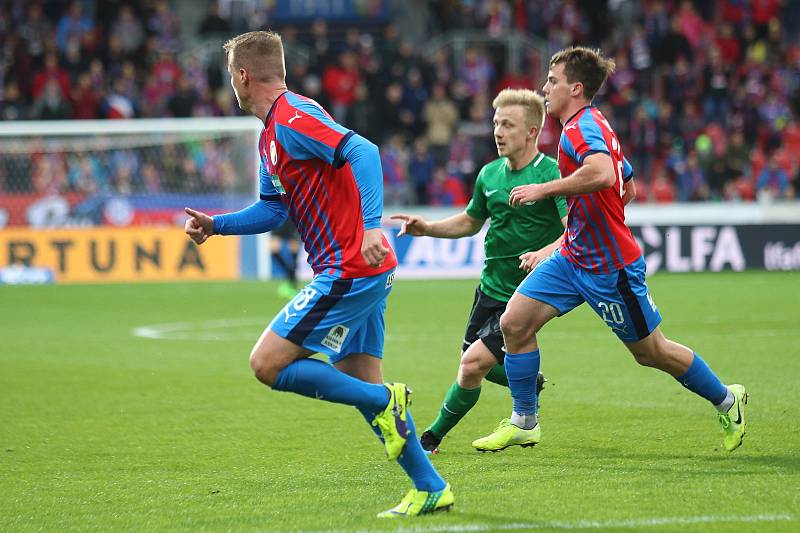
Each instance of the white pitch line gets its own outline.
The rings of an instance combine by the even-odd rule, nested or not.
[[[761,514],[759,515],[729,516],[719,515],[618,520],[595,521],[591,520],[567,521],[547,521],[523,523],[446,525],[428,526],[401,527],[396,529],[354,530],[335,530],[311,531],[293,530],[293,533],[448,533],[467,533],[502,530],[509,531],[547,529],[581,530],[586,529],[606,529],[623,528],[632,529],[648,527],[675,526],[722,523],[743,523],[793,521],[795,517],[790,514]]]
[[[259,334],[261,330],[269,324],[270,318],[254,317],[252,318],[237,318],[210,320],[198,322],[179,322],[155,324],[140,326],[131,330],[132,336],[161,340],[251,340]],[[252,327],[252,331],[248,332],[241,331],[237,332],[230,332],[231,328],[240,328],[245,327]]]

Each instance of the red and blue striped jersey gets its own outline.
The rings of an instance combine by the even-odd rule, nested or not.
[[[558,164],[562,176],[567,177],[579,168],[587,156],[596,153],[606,153],[611,157],[615,168],[616,180],[613,186],[599,191],[568,197],[568,224],[561,252],[567,259],[584,269],[599,273],[607,273],[624,268],[641,256],[641,251],[625,222],[623,197],[625,182],[633,177],[633,169],[623,155],[619,141],[607,121],[595,106],[586,106],[565,122],[560,139],[558,151]]]
[[[350,164],[342,157],[342,149],[354,133],[338,124],[318,103],[309,98],[287,91],[274,102],[267,115],[259,143],[260,161],[260,193],[262,199],[275,199],[279,195],[287,206],[289,218],[297,228],[308,256],[308,261],[316,275],[323,272],[343,278],[369,277],[388,271],[397,265],[396,255],[384,236],[383,243],[390,251],[380,268],[371,267],[364,259],[361,252],[365,220],[380,220],[382,205],[382,192],[379,201],[369,203],[369,213],[363,212],[361,184],[371,181],[370,186],[378,185],[382,191],[382,171],[378,167],[372,175],[355,177]]]

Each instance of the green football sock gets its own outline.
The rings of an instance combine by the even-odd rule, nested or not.
[[[503,386],[508,387],[508,380],[505,372],[505,368],[501,365],[495,364],[484,378],[489,381],[497,384]]]
[[[481,388],[467,389],[461,387],[455,381],[447,393],[438,416],[428,429],[438,438],[442,439],[469,411],[477,402],[480,395]]]

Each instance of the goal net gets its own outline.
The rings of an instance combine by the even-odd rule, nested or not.
[[[255,119],[239,117],[208,119],[181,119],[66,121],[41,121],[6,123],[0,129],[0,227],[46,228],[107,225],[114,226],[182,224],[184,218],[182,207],[189,205],[211,213],[240,208],[252,201],[258,162],[257,142],[261,124]]]
[[[210,214],[238,210],[257,198],[258,140],[262,126],[258,119],[247,117],[220,118],[5,122],[0,133],[0,268],[23,267],[50,269],[58,281],[71,281],[165,279],[226,279],[255,276],[269,277],[270,265],[261,252],[267,244],[257,240],[250,244],[255,266],[242,265],[243,241],[219,239],[198,251],[185,247],[188,240],[182,233],[186,205]],[[215,272],[218,257],[223,258],[228,267]]]

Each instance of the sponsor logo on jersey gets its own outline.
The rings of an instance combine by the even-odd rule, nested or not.
[[[274,139],[270,141],[269,152],[270,150],[270,158],[273,165],[277,165],[277,152],[276,145]]]
[[[279,194],[286,194],[286,192],[278,176],[273,174],[274,175],[270,175],[270,178],[272,183],[276,190]]]
[[[343,345],[351,329],[342,325],[336,325],[330,329],[326,336],[322,339],[321,344],[333,350],[337,353],[340,353]]]

